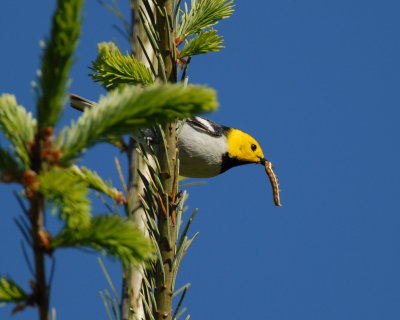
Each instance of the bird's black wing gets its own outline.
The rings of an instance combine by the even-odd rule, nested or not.
[[[201,117],[197,116],[195,117],[186,119],[186,124],[190,125],[193,128],[197,130],[202,131],[212,136],[218,137],[224,135],[229,128],[225,126],[220,125],[208,119]]]

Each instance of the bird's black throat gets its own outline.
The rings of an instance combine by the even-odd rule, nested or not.
[[[253,162],[239,160],[238,158],[234,157],[229,157],[229,155],[228,153],[224,153],[222,157],[222,161],[221,172],[219,173],[222,173],[228,170],[233,167],[241,165],[248,164],[252,163]]]

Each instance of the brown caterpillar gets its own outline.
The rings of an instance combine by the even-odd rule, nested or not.
[[[272,187],[273,193],[274,202],[276,206],[282,206],[280,202],[279,192],[282,190],[279,190],[279,186],[277,178],[274,172],[273,171],[273,167],[271,162],[267,161],[265,161],[265,169],[270,181]]]

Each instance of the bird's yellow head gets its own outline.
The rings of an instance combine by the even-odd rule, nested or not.
[[[258,143],[254,138],[247,134],[237,129],[230,129],[227,133],[228,152],[229,158],[237,160],[244,163],[255,163],[264,164],[266,160],[262,150]]]

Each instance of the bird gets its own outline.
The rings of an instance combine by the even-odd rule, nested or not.
[[[238,129],[218,124],[211,120],[198,116],[194,116],[178,123],[178,129],[179,135],[177,143],[177,147],[179,151],[180,169],[180,175],[185,177],[194,178],[211,178],[223,173],[234,167],[247,164],[262,164],[264,167],[267,161],[259,144],[252,136]],[[97,103],[74,94],[70,94],[70,103],[72,107],[82,112],[86,108],[93,108]],[[180,130],[179,125],[184,125]]]
[[[211,178],[219,175],[234,167],[247,164],[260,164],[264,166],[272,187],[274,202],[277,207],[282,206],[279,195],[280,191],[278,181],[274,172],[272,164],[266,159],[258,142],[250,135],[238,129],[222,125],[200,116],[196,116],[178,122],[177,131],[177,145],[179,152],[180,170],[179,174],[184,177],[193,178]],[[72,107],[80,111],[95,107],[97,103],[74,94],[70,94],[70,103]],[[143,133],[152,139],[150,129],[144,129]],[[132,134],[135,140],[144,138],[139,135]]]

